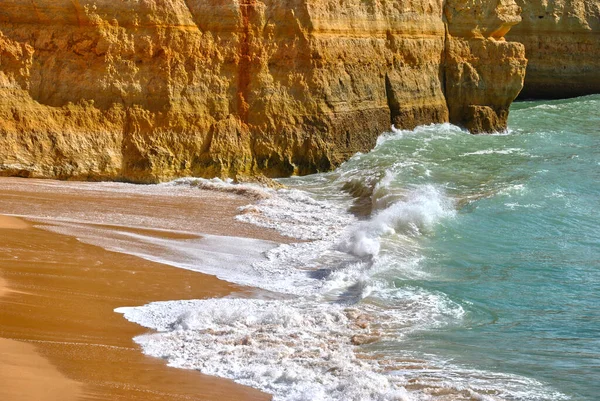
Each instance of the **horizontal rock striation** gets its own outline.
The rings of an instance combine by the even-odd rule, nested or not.
[[[526,56],[529,61],[525,83],[520,98],[559,98],[572,97],[596,93],[600,93],[600,2],[596,0],[516,0],[522,11],[522,23],[518,25],[507,35],[508,39],[525,44]]]
[[[449,121],[479,132],[504,129],[509,105],[521,90],[526,62],[522,45],[504,41],[503,36],[519,20],[518,9],[512,0],[489,1],[477,0],[345,0],[142,0],[138,1],[4,0],[0,2],[0,174],[77,179],[115,179],[142,182],[155,182],[187,175],[233,177],[262,174],[273,177],[324,171],[335,167],[356,152],[372,149],[378,136],[393,124],[400,128]]]

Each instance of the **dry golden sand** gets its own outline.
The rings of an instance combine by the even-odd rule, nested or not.
[[[143,260],[136,257],[107,251],[98,247],[82,243],[75,238],[50,232],[14,217],[1,217],[0,222],[0,293],[4,294],[0,303],[0,401],[89,400],[137,400],[141,401],[174,400],[268,400],[271,396],[226,380],[202,375],[198,372],[169,368],[162,360],[144,356],[132,338],[145,332],[143,328],[127,321],[113,309],[121,306],[140,305],[153,301],[215,297],[249,290],[209,276]],[[57,203],[69,196],[74,203],[61,206],[70,209],[81,207],[92,200],[73,193],[36,192],[30,181],[0,179],[0,186],[11,195],[0,198],[0,212],[24,214],[23,208],[45,215],[51,210],[60,215],[62,209]],[[203,207],[209,214],[207,220],[212,232],[218,231],[218,219],[222,219],[222,234],[240,233],[277,239],[277,235],[231,220],[238,206],[249,201],[225,196],[218,205],[204,203],[197,198],[192,206],[182,200],[179,206],[191,208],[201,216]],[[121,207],[131,206],[131,198],[119,200],[118,193],[109,199],[99,199]],[[145,234],[177,238],[177,234],[148,229]],[[215,218],[214,207],[229,211]],[[50,186],[61,187],[60,183],[48,182]],[[144,208],[132,208],[144,215]]]

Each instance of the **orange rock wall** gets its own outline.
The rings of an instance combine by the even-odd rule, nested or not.
[[[516,41],[525,45],[528,64],[525,83],[521,96],[523,98],[561,98],[600,93],[600,0],[516,0],[522,11],[522,23],[514,27],[507,36],[508,40]]]
[[[137,182],[155,182],[185,175],[234,177],[255,175],[280,176],[330,170],[356,152],[370,150],[378,136],[393,124],[404,129],[427,123],[450,121],[480,132],[504,129],[509,104],[521,89],[525,61],[522,45],[505,42],[502,37],[519,18],[513,0],[499,0],[492,4],[481,0],[448,1],[436,0],[152,0],[129,1],[99,0],[0,0],[0,174],[59,178],[131,180]]]

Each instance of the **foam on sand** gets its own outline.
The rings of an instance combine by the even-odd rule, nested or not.
[[[425,296],[405,303],[398,300],[396,310],[383,311],[372,305],[345,306],[340,304],[317,302],[302,298],[287,300],[221,299],[159,302],[140,307],[116,309],[129,320],[159,332],[134,338],[146,354],[167,360],[170,366],[198,370],[203,373],[228,378],[273,394],[276,401],[338,401],[479,400],[494,401],[506,399],[540,400],[562,399],[547,390],[537,381],[518,376],[479,371],[458,366],[444,360],[428,359],[410,353],[381,355],[377,345],[396,340],[404,332],[414,330],[416,322],[424,329],[421,315],[431,317],[440,312],[436,323],[440,324],[453,313],[460,315],[461,310],[439,295],[421,294]]]

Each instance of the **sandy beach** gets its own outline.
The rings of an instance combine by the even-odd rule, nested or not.
[[[0,338],[0,378],[2,382],[0,389],[0,397],[4,400],[63,400],[67,401],[79,399],[82,395],[82,384],[68,378],[59,372],[57,368],[39,354],[34,345],[18,341]],[[19,235],[16,231],[29,229],[30,225],[24,221],[16,218],[0,215],[0,233],[7,237]],[[13,293],[4,278],[0,277],[0,298]]]
[[[139,326],[129,322],[113,311],[117,307],[143,304],[153,301],[176,299],[199,299],[251,291],[209,276],[113,252],[81,242],[71,236],[54,233],[42,228],[50,216],[73,215],[79,208],[90,213],[105,207],[116,215],[129,210],[142,216],[160,216],[175,210],[180,214],[186,211],[195,216],[185,225],[183,218],[178,226],[202,224],[204,231],[224,235],[253,236],[277,240],[279,235],[233,220],[238,206],[250,203],[249,199],[236,195],[208,193],[191,203],[184,199],[152,199],[139,195],[112,194],[82,191],[80,186],[91,188],[94,184],[12,179],[0,179],[3,195],[0,201],[0,213],[45,216],[44,223],[5,216],[0,217],[0,296],[0,382],[11,384],[0,386],[0,399],[8,401],[45,400],[268,400],[270,396],[223,379],[205,376],[197,372],[170,368],[162,360],[144,356],[132,338],[146,331]],[[188,237],[158,223],[159,227],[130,229],[158,236],[184,239]]]

